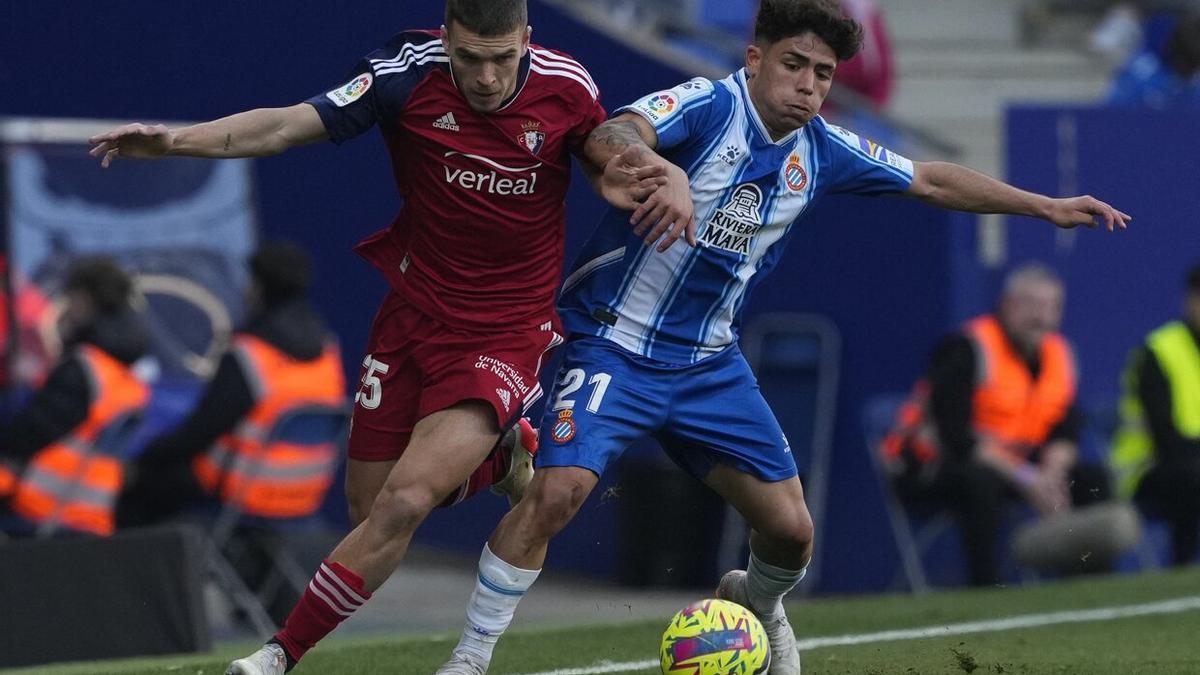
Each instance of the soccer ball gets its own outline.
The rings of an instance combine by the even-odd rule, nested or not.
[[[751,611],[735,603],[716,599],[705,599],[688,606],[674,616],[662,636],[660,658],[662,672],[666,675],[755,675],[766,673],[770,662],[770,648],[763,626]]]

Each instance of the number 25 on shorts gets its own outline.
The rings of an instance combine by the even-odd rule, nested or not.
[[[374,359],[372,355],[368,354],[364,358],[362,365],[366,370],[361,380],[359,391],[355,395],[355,403],[360,404],[364,409],[374,410],[380,405],[382,397],[382,385],[377,373],[386,375],[389,371],[389,365]]]
[[[583,369],[575,368],[566,371],[561,380],[559,388],[551,409],[555,410],[574,409],[575,401],[571,396],[583,386],[585,381],[592,387],[586,406],[586,410],[595,414],[599,409],[612,377],[606,373],[595,373],[589,379]]]

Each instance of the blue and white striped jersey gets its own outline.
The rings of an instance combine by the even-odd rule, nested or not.
[[[669,90],[653,93],[618,111],[638,113],[654,125],[658,135],[658,153],[686,170],[696,211],[699,246],[692,248],[680,241],[662,254],[632,234],[627,212],[609,208],[564,283],[559,309],[567,328],[574,333],[602,336],[637,354],[672,364],[692,364],[719,352],[735,342],[739,318],[749,291],[776,265],[796,223],[822,195],[841,193],[872,195],[907,191],[913,176],[913,162],[819,117],[778,141],[772,141],[750,99],[744,69],[716,83],[699,77]]]

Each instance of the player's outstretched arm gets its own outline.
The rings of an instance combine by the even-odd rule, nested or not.
[[[585,161],[604,168],[593,185],[615,207],[633,211],[630,221],[636,235],[643,236],[647,246],[659,240],[657,251],[664,251],[682,236],[691,247],[696,245],[694,211],[688,178],[684,171],[655,152],[658,140],[656,131],[643,117],[632,113],[626,113],[600,124],[589,136],[584,147]]]
[[[1081,225],[1095,228],[1100,221],[1109,230],[1124,229],[1133,218],[1102,201],[1086,195],[1058,199],[1020,189],[969,168],[948,162],[917,162],[914,166],[913,180],[907,194],[923,202],[943,208],[980,213],[1000,213],[1036,217],[1049,221],[1062,228],[1071,228]]]
[[[102,167],[108,167],[116,158],[155,159],[173,155],[212,158],[258,157],[276,154],[295,146],[311,143],[327,138],[326,129],[314,107],[305,102],[290,107],[257,109],[239,113],[216,120],[178,129],[171,129],[163,125],[129,124],[90,138],[89,142],[94,146],[88,154],[100,158]]]

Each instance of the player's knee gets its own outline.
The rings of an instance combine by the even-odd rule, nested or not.
[[[393,534],[400,535],[413,532],[437,504],[438,500],[429,490],[412,487],[393,488],[385,487],[377,496],[370,507],[369,516],[372,520]]]
[[[760,532],[769,538],[775,546],[799,553],[804,553],[810,551],[813,544],[814,532],[813,522],[810,515],[805,508],[791,514],[776,519]]]
[[[527,523],[535,531],[548,539],[561,531],[575,514],[586,497],[585,488],[574,481],[562,480],[547,480],[534,483],[525,498],[529,503],[527,514]]]
[[[364,521],[370,513],[372,505],[374,501],[374,495],[368,496],[361,494],[352,493],[347,495],[348,505],[348,510],[351,527],[356,527]]]

